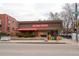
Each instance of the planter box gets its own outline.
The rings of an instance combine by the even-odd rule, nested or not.
[[[11,37],[9,36],[1,36],[0,40],[6,41],[11,40]]]

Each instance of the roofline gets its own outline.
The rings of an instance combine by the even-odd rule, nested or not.
[[[62,20],[53,20],[51,21],[17,21],[20,23],[42,23],[40,22],[46,23],[51,22],[49,23],[54,22],[62,22]]]
[[[0,14],[1,15],[7,15],[7,16],[12,18],[17,21],[16,18],[13,17],[13,16],[3,13],[5,14]]]

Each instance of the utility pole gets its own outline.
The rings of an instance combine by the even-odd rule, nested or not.
[[[75,3],[75,27],[76,31],[75,29],[76,35],[76,42],[78,42],[78,35],[77,26],[76,28],[77,20],[78,15],[77,11],[78,13],[77,8],[77,3]]]

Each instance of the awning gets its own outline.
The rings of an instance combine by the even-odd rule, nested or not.
[[[28,31],[39,30],[58,30],[58,28],[19,28],[16,30],[21,31]]]

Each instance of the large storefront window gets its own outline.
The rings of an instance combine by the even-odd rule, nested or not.
[[[41,31],[21,31],[23,37],[48,37],[46,36],[50,34],[52,36],[57,36],[58,35],[58,31],[52,30],[45,30]]]
[[[24,37],[35,37],[35,32],[33,31],[21,31],[21,36]]]

